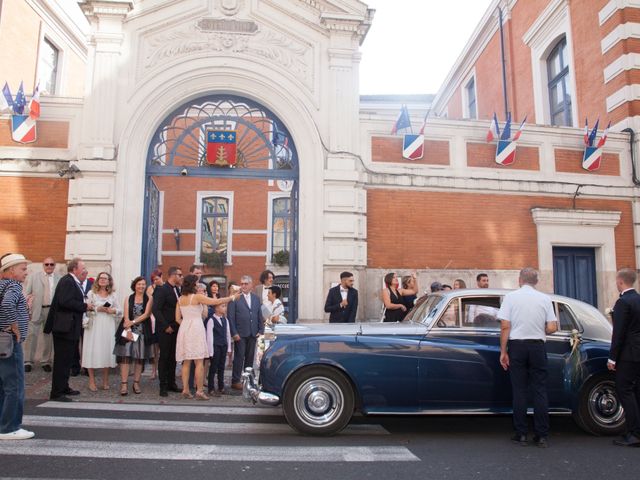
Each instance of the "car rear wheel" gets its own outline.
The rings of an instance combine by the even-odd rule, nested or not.
[[[623,434],[625,427],[624,411],[615,391],[615,381],[613,375],[599,375],[586,382],[581,391],[577,410],[573,412],[574,419],[581,428],[589,433],[596,435],[614,435]]]
[[[337,434],[348,424],[353,414],[355,402],[353,389],[350,382],[342,372],[330,367],[309,367],[298,372],[288,381],[284,391],[283,408],[285,416],[289,424],[300,433],[325,436]]]

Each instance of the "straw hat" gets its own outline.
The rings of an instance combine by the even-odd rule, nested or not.
[[[0,271],[4,271],[13,266],[24,263],[32,263],[23,256],[24,255],[18,254],[9,254],[2,258],[0,266]]]

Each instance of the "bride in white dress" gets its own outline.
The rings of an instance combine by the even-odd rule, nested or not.
[[[88,388],[93,392],[97,391],[95,375],[95,369],[102,369],[102,389],[109,390],[109,368],[116,367],[116,359],[113,353],[115,342],[115,334],[122,311],[113,287],[113,280],[110,274],[106,272],[101,272],[94,283],[92,288],[87,297],[87,302],[96,306],[95,312],[89,312],[83,322],[84,330],[82,349],[82,367],[87,368],[89,376]]]

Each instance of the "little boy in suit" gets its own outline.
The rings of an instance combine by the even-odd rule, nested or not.
[[[220,304],[215,306],[213,315],[210,320],[212,328],[212,332],[213,356],[211,360],[208,375],[208,391],[210,395],[219,396],[226,393],[224,386],[224,374],[226,358],[231,346],[229,325],[227,317],[227,304]],[[217,374],[217,391],[215,387],[216,384],[214,380]]]

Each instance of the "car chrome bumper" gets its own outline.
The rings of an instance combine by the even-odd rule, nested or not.
[[[243,396],[246,400],[250,400],[254,403],[260,403],[265,405],[274,406],[278,405],[280,402],[280,396],[273,394],[264,392],[257,386],[254,373],[253,368],[247,367],[242,375]]]

